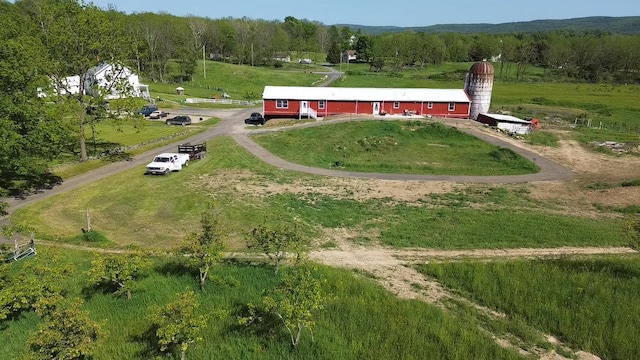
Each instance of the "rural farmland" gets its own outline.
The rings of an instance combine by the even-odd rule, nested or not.
[[[0,359],[160,359],[639,359],[640,313],[640,139],[637,34],[563,30],[524,34],[391,32],[367,33],[288,16],[282,21],[241,18],[178,17],[167,13],[127,13],[74,0],[0,2],[0,54],[0,95],[0,191]],[[496,123],[476,122],[489,112]],[[149,117],[152,109],[167,116]]]

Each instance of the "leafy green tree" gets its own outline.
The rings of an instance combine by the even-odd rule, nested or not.
[[[70,266],[66,266],[62,264],[55,258],[51,258],[46,261],[36,258],[24,265],[21,271],[14,275],[10,275],[7,271],[2,278],[0,290],[0,321],[15,316],[24,311],[30,310],[34,310],[41,315],[48,313],[53,306],[64,296],[64,291],[60,283],[72,270]]]
[[[473,36],[473,38],[469,52],[472,61],[476,61],[489,60],[492,56],[497,55],[496,50],[498,47],[499,43],[493,36],[485,34],[478,34]]]
[[[322,288],[324,281],[315,270],[307,266],[291,267],[283,276],[282,283],[265,296],[262,303],[264,313],[275,315],[286,329],[290,337],[291,344],[295,348],[299,343],[303,329],[309,329],[312,333],[312,329],[315,324],[315,315],[317,311],[322,310],[327,299],[323,292]],[[250,325],[257,321],[261,321],[265,318],[260,315],[260,311],[254,304],[249,304],[249,316],[239,319],[239,323],[243,325]]]
[[[0,2],[0,87],[0,142],[0,197],[25,192],[31,189],[55,185],[61,178],[50,174],[48,164],[66,149],[74,134],[60,115],[39,96],[39,88],[46,87],[48,83],[46,76],[49,62],[44,55],[46,52],[40,40],[33,34],[35,28],[29,19],[20,12],[18,6],[7,2]],[[5,203],[0,202],[0,216],[6,215],[8,208]]]
[[[440,34],[440,38],[445,42],[447,48],[448,56],[449,61],[459,62],[470,61],[470,39],[468,35],[459,34],[451,33]]]
[[[127,60],[135,57],[131,39],[128,34],[122,17],[115,11],[104,11],[92,4],[79,3],[75,0],[24,0],[16,2],[38,27],[40,40],[46,50],[45,54],[48,59],[48,76],[53,80],[57,95],[56,99],[75,115],[81,160],[85,162],[88,158],[86,146],[85,127],[91,120],[87,117],[92,107],[98,107],[105,102],[104,94],[110,94],[116,83],[100,84],[101,90],[96,92],[98,85],[88,89],[89,70],[105,60],[122,69]],[[66,77],[79,75],[77,92],[71,86]]]
[[[329,48],[327,52],[326,59],[329,63],[333,64],[337,64],[341,62],[341,58],[342,54],[341,55],[340,49],[337,42],[335,41],[331,41]]]
[[[205,283],[211,267],[222,259],[225,246],[224,235],[216,214],[210,211],[207,211],[201,214],[201,231],[190,233],[184,240],[179,252],[187,255],[188,261],[199,270],[199,282],[201,290],[205,290]]]
[[[265,254],[269,259],[275,268],[275,273],[277,274],[282,263],[293,257],[293,260],[296,264],[303,260],[308,250],[309,243],[308,239],[302,236],[297,228],[284,226],[268,227],[265,225],[260,225],[252,230],[247,236],[246,240],[248,248],[257,250]]]
[[[370,36],[362,35],[357,38],[355,45],[355,50],[359,61],[367,62],[373,57],[372,40]]]
[[[203,340],[201,333],[206,325],[207,319],[204,315],[196,315],[199,305],[192,291],[188,291],[178,295],[177,299],[162,308],[156,307],[153,312],[152,317],[152,323],[158,343],[161,352],[172,352],[179,348],[180,351],[180,359],[184,360],[186,352],[192,344]]]
[[[89,282],[95,286],[102,286],[113,290],[116,295],[126,294],[127,299],[131,299],[135,281],[142,277],[150,264],[148,257],[140,253],[132,254],[102,255],[92,261],[92,267],[87,273],[89,278]]]
[[[103,336],[103,332],[99,324],[91,320],[87,312],[81,310],[82,300],[78,299],[71,302],[61,302],[50,312],[45,317],[45,321],[31,337],[28,342],[33,357],[37,359],[57,359],[61,360],[72,359],[83,359],[90,358],[97,344],[98,339]]]

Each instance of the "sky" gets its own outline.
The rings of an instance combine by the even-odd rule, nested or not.
[[[593,16],[640,16],[640,1],[636,0],[526,0],[452,0],[448,1],[408,0],[321,0],[317,1],[301,0],[228,0],[224,1],[158,0],[147,1],[135,0],[86,0],[106,9],[110,3],[118,10],[126,13],[153,12],[164,12],[179,16],[194,15],[214,19],[227,17],[278,20],[282,21],[287,16],[321,22],[326,25],[343,24],[350,24],[376,26],[398,26],[405,27],[444,24],[497,23],[550,19],[564,19]]]

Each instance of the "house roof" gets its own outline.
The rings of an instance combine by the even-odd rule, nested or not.
[[[327,87],[301,87],[279,86],[265,86],[263,95],[263,99],[268,100],[280,99],[297,100],[317,100],[340,101],[390,101],[413,102],[450,102],[467,103],[471,102],[465,91],[461,89],[437,89],[415,88],[349,88]]]
[[[482,113],[484,114],[479,114],[485,116],[486,116],[500,122],[518,123],[523,124],[531,124],[531,121],[524,120],[513,116],[508,115],[496,114]]]
[[[108,68],[112,65],[107,62],[104,62],[88,70],[88,73],[96,75],[108,69]]]

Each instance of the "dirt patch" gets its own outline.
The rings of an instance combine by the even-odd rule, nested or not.
[[[365,201],[375,199],[388,199],[394,201],[411,203],[416,202],[430,194],[438,194],[447,193],[456,189],[457,185],[450,182],[411,182],[391,180],[331,178],[319,180],[297,180],[291,183],[274,183],[261,176],[254,174],[247,170],[237,171],[228,170],[199,176],[197,180],[199,187],[217,192],[231,189],[254,196],[262,197],[275,194],[293,194],[297,195],[314,194],[326,195],[339,199],[353,199],[357,201]]]

